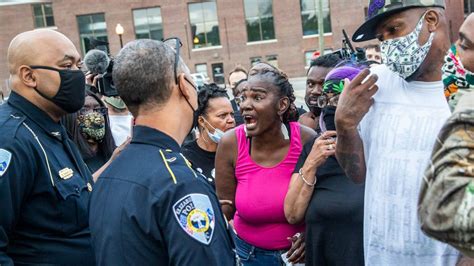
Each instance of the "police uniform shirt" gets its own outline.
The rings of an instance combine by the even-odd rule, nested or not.
[[[76,264],[89,265],[94,264],[88,225],[88,208],[92,178],[73,143],[68,137],[65,130],[60,124],[53,121],[47,114],[13,91],[7,104],[0,106],[0,261],[0,265],[43,264]]]
[[[219,202],[212,188],[193,170],[180,152],[180,147],[172,138],[157,130],[142,126],[135,126],[132,141],[111,164],[98,179],[91,197],[90,224],[97,265],[234,265],[234,256],[232,250],[232,243],[227,231],[227,224],[221,211]]]

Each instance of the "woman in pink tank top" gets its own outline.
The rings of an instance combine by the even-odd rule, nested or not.
[[[281,265],[283,261],[281,255],[289,249],[292,243],[289,239],[298,233],[304,231],[304,224],[290,225],[285,218],[284,203],[290,180],[303,146],[308,141],[316,135],[314,131],[297,123],[298,114],[294,102],[293,89],[286,75],[276,68],[266,63],[259,63],[250,70],[247,84],[242,91],[242,101],[240,107],[245,124],[227,132],[219,144],[216,156],[216,187],[219,198],[233,203],[222,207],[227,218],[232,221],[237,234],[235,238],[237,254],[244,265]]]

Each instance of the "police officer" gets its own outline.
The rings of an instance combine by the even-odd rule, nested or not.
[[[18,34],[11,42],[8,51],[8,62],[12,91],[7,104],[0,105],[0,265],[78,264],[88,265],[93,264],[93,255],[90,243],[90,232],[88,226],[88,205],[92,181],[91,176],[74,145],[59,122],[61,116],[79,110],[84,103],[85,76],[78,68],[81,64],[80,55],[70,40],[62,34],[51,30],[36,30]]]
[[[218,199],[212,188],[194,171],[180,152],[180,146],[196,122],[197,92],[188,69],[179,55],[179,39],[172,39],[164,42],[150,40],[139,40],[131,42],[124,47],[116,57],[113,72],[113,79],[120,95],[134,116],[136,124],[134,128],[132,141],[100,176],[92,194],[90,212],[90,224],[97,265],[230,265],[235,264],[231,240],[227,231],[227,224],[221,211]]]

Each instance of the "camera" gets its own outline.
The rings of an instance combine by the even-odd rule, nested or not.
[[[113,81],[112,76],[113,63],[114,63],[113,59],[112,59],[109,64],[105,73],[100,76],[97,80],[97,89],[99,94],[109,97],[112,96],[118,96],[118,91],[117,91]]]
[[[367,60],[366,58],[364,49],[360,48],[354,48],[351,43],[349,38],[348,37],[346,32],[343,28],[342,32],[344,37],[342,41],[342,48],[332,53],[338,56],[343,60],[346,61],[350,61],[361,64],[367,64]]]

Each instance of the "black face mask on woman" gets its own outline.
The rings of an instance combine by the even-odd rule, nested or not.
[[[323,121],[327,130],[336,130],[335,121],[335,117],[336,107],[334,106],[327,106],[322,109]]]
[[[37,93],[46,99],[52,102],[59,107],[68,113],[73,113],[81,109],[84,104],[85,100],[85,77],[84,73],[80,70],[58,69],[53,67],[45,66],[39,66],[35,65],[33,66],[29,66],[33,69],[43,69],[55,71],[59,73],[61,82],[58,91],[56,95],[52,97],[47,96],[36,88],[35,89]]]

